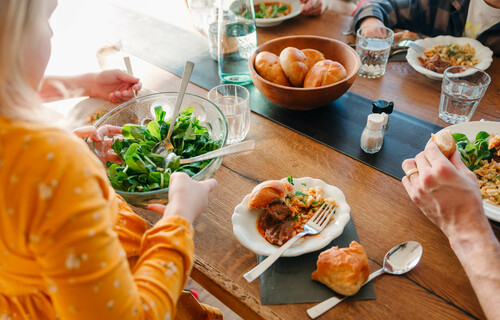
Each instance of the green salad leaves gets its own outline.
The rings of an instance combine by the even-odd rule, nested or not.
[[[488,139],[489,135],[486,131],[481,131],[477,133],[475,141],[470,142],[466,135],[461,133],[456,133],[452,134],[452,135],[456,142],[457,148],[461,154],[461,158],[464,163],[471,171],[475,170],[480,167],[480,161],[485,160],[490,160],[493,155],[493,150],[490,150],[488,146]]]
[[[185,172],[192,177],[210,163],[211,159],[181,166],[179,162],[180,158],[189,158],[221,148],[222,141],[217,141],[212,139],[206,127],[200,125],[199,120],[193,115],[193,108],[189,107],[181,111],[175,123],[171,139],[174,146],[174,151],[178,157],[168,164],[168,167],[164,167],[164,157],[151,151],[155,145],[166,137],[171,121],[164,121],[165,113],[160,105],[155,110],[156,120],[149,122],[146,126],[131,124],[123,125],[122,134],[125,139],[114,141],[112,148],[123,162],[120,164],[111,162],[107,163],[109,181],[115,189],[130,192],[142,192],[156,190],[168,187],[170,176],[175,171]]]

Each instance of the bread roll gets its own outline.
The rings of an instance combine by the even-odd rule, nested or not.
[[[300,50],[296,48],[292,47],[287,47],[281,51],[279,58],[283,70],[288,79],[292,85],[298,87],[302,87],[305,77],[309,69],[307,65],[307,59],[304,53]]]
[[[255,68],[259,75],[265,79],[271,82],[281,85],[287,86],[291,86],[281,66],[279,57],[271,52],[264,51],[259,53],[258,53],[255,59]]]
[[[311,88],[324,86],[332,84],[342,80],[347,77],[347,73],[344,67],[339,63],[335,61],[329,60],[324,60],[316,63],[306,76],[304,82],[304,88]]]
[[[313,49],[302,49],[302,51],[305,55],[307,60],[307,63],[309,70],[318,62],[324,60],[325,60],[325,56],[320,51]]]
[[[368,279],[369,273],[369,268],[366,253],[362,246],[355,241],[351,241],[349,248],[345,248],[339,249],[337,245],[319,254],[317,265],[317,270],[312,273],[312,279],[321,282],[339,294],[347,296],[351,296],[357,293],[363,284]]]
[[[249,198],[248,203],[248,209],[263,209],[267,207],[271,202],[277,199],[284,200],[285,196],[290,192],[294,190],[294,186],[289,183],[284,181],[274,180],[270,180],[262,183],[256,186],[252,191]]]
[[[439,132],[435,134],[431,134],[431,139],[436,143],[443,154],[448,158],[450,158],[453,153],[455,152],[456,148],[456,143],[454,139],[449,130],[450,129],[444,129],[439,131]]]

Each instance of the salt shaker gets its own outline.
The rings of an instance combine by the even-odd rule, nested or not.
[[[394,107],[394,103],[391,101],[379,100],[375,100],[372,105],[372,113],[376,113],[383,114],[386,119],[384,127],[384,135],[387,130],[388,130],[389,124],[389,119],[388,115],[392,113]]]
[[[367,121],[366,127],[363,131],[361,138],[361,148],[367,153],[373,154],[377,152],[381,149],[383,141],[384,131],[383,133],[385,119],[383,115],[377,113],[373,113],[368,116]]]

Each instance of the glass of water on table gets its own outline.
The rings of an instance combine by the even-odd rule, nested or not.
[[[488,87],[491,80],[490,76],[485,72],[479,69],[473,67],[459,66],[454,66],[446,69],[443,75],[440,104],[439,109],[439,118],[448,123],[456,124],[469,121]]]
[[[223,84],[211,89],[208,94],[208,99],[219,107],[227,119],[228,125],[228,132],[227,145],[241,142],[244,139],[248,132],[250,127],[250,98],[249,91],[243,86],[231,84]]]
[[[358,29],[356,43],[356,50],[361,60],[361,64],[358,75],[367,78],[377,78],[384,75],[392,44],[394,34],[391,29],[384,27],[369,27],[371,26]]]

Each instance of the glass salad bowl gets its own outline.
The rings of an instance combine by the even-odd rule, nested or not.
[[[146,208],[150,204],[157,203],[164,204],[168,203],[168,182],[170,171],[182,171],[188,173],[195,180],[203,180],[211,177],[221,164],[222,158],[211,159],[193,166],[185,165],[179,168],[175,166],[175,160],[165,168],[161,168],[162,159],[158,155],[152,154],[144,148],[144,144],[154,146],[159,137],[163,138],[166,134],[177,96],[177,92],[160,92],[139,97],[122,104],[103,116],[94,126],[99,130],[109,125],[123,127],[122,135],[111,135],[106,138],[106,143],[93,143],[93,152],[101,159],[112,144],[113,150],[118,151],[125,162],[117,161],[115,165],[110,162],[106,164],[109,179],[117,193],[125,199],[128,203],[138,207]],[[186,158],[210,151],[226,145],[228,130],[227,119],[219,108],[209,100],[197,95],[186,93],[183,99],[178,120],[171,139],[177,140],[175,152],[180,158]],[[135,149],[146,151],[133,154]],[[158,121],[158,117],[164,118],[164,122]]]

